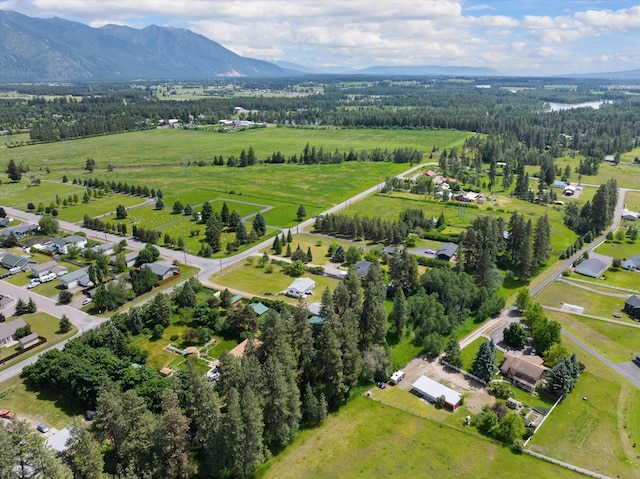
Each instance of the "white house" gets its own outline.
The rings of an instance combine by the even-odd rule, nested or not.
[[[37,265],[33,265],[31,268],[31,273],[34,278],[43,279],[41,278],[54,272],[58,276],[62,276],[68,273],[68,268],[59,264],[53,260]]]
[[[84,249],[86,247],[87,241],[85,237],[77,235],[67,236],[69,237],[60,238],[56,238],[51,241],[51,245],[61,254],[68,254],[68,249],[72,244],[80,249]]]
[[[313,294],[315,286],[315,281],[309,278],[296,278],[292,283],[286,290],[286,295],[291,297],[298,298],[302,298],[308,295]]]

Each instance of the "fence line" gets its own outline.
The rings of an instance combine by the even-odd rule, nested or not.
[[[442,359],[439,361],[444,365],[459,372],[464,375],[469,377],[485,385],[485,387],[488,383],[488,382],[469,372],[450,364],[446,360]]]

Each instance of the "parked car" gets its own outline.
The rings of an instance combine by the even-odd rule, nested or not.
[[[42,424],[38,424],[37,429],[39,432],[43,433],[47,433],[49,430],[48,426],[45,426],[47,425],[40,423]]]
[[[377,387],[381,389],[385,389],[387,385],[386,384],[385,382],[381,381],[379,382],[377,382]]]
[[[92,298],[86,298],[82,303],[82,305],[86,305],[91,303],[92,302]]]
[[[425,250],[426,254],[435,254],[435,251],[432,249],[427,249]]]
[[[33,279],[28,285],[28,289],[31,289],[41,284],[40,280],[37,279]]]

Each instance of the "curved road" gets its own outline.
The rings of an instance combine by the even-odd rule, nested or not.
[[[205,258],[189,254],[183,251],[178,251],[156,246],[162,257],[184,263],[199,269],[198,277],[201,283],[207,286],[215,286],[208,278],[212,275],[271,246],[273,240],[270,238],[256,244],[244,251],[235,255],[218,259]],[[85,331],[96,327],[109,319],[92,316],[68,306],[59,305],[55,301],[23,288],[12,285],[4,281],[0,280],[2,287],[2,293],[15,299],[22,297],[24,299],[33,298],[39,310],[44,311],[58,318],[66,314],[79,331],[78,335]],[[71,233],[82,232],[89,238],[115,244],[121,241],[123,237],[104,232],[87,229],[77,224],[59,220],[60,228]],[[334,213],[380,190],[386,182],[382,182],[322,212],[323,215]],[[39,355],[35,355],[0,372],[0,382],[10,378],[21,373],[23,367],[36,361]],[[41,217],[32,213],[26,212],[10,207],[4,207],[8,216],[37,224]],[[296,228],[291,228],[292,234],[296,234],[301,230],[314,224],[315,219],[311,218],[298,224]],[[421,163],[395,176],[401,178],[433,163]],[[139,251],[147,244],[128,237],[128,248]],[[61,349],[66,341],[50,347]]]

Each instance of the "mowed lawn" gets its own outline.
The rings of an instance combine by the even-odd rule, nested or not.
[[[303,431],[290,447],[261,467],[256,474],[256,478],[337,478],[362,479],[390,477],[413,478],[442,478],[461,477],[479,479],[499,477],[509,477],[514,479],[553,478],[561,479],[583,477],[571,471],[525,455],[514,454],[510,449],[496,444],[488,440],[362,397],[356,397],[336,414],[329,416],[323,425],[315,429]]]
[[[595,251],[600,254],[617,258],[625,259],[636,254],[640,254],[640,240],[634,241],[626,239],[622,241],[606,241],[597,247]],[[633,225],[633,222],[626,222],[632,225]],[[626,234],[626,230],[623,229],[624,233]]]
[[[547,287],[536,297],[536,301],[545,306],[549,306],[561,309],[562,303],[566,303],[584,308],[583,313],[613,319],[612,313],[621,312],[626,298],[610,296],[605,295],[582,288],[580,283],[568,283],[555,281]],[[623,318],[629,318],[626,314],[622,313]]]
[[[546,310],[547,316],[560,322],[565,329],[592,347],[604,356],[615,362],[622,362],[632,360],[640,351],[640,328],[634,327],[635,323],[628,326],[570,314]]]
[[[271,296],[283,292],[296,279],[284,274],[281,267],[273,264],[273,271],[269,274],[267,266],[261,268],[256,264],[243,264],[224,271],[222,275],[216,274],[209,278],[212,282],[256,296]],[[339,280],[323,276],[306,273],[302,277],[308,277],[316,282],[314,294],[307,297],[306,301],[309,303],[321,300],[322,293],[327,286],[332,292],[337,285]],[[275,297],[292,304],[297,304],[299,300],[283,296]]]
[[[579,347],[565,338],[564,342],[570,351],[575,351],[579,360],[587,367],[580,377],[575,388],[555,409],[527,446],[532,450],[611,477],[640,478],[640,465],[637,448],[632,447],[640,436],[640,391],[597,360],[592,358]]]

